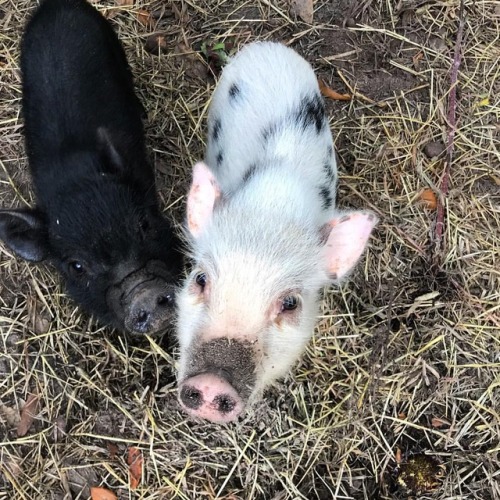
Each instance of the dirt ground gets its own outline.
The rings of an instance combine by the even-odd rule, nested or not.
[[[449,129],[447,118],[453,52],[458,23],[458,0],[316,1],[313,25],[299,21],[284,1],[137,0],[95,3],[115,27],[125,47],[146,109],[148,140],[164,208],[181,224],[191,165],[203,156],[207,103],[216,82],[202,51],[202,43],[224,42],[227,53],[254,39],[275,39],[290,45],[307,58],[330,89],[355,95],[351,101],[328,100],[327,106],[339,158],[340,182],[338,200],[342,207],[369,207],[382,217],[366,256],[348,283],[325,291],[314,340],[289,377],[267,392],[264,400],[239,423],[223,426],[187,421],[176,402],[175,348],[165,337],[133,341],[96,324],[65,297],[51,267],[27,265],[0,246],[0,499],[87,499],[93,485],[110,489],[121,499],[390,499],[415,498],[500,500],[500,2],[488,0],[466,1],[462,64],[458,76],[457,132],[446,205],[444,243],[437,252],[434,243],[436,217],[431,191],[438,192],[444,170],[443,146]],[[0,0],[0,207],[11,207],[33,202],[23,143],[20,103],[19,44],[22,28],[37,2],[25,0]],[[144,458],[141,483],[135,491],[129,488],[127,449],[139,447]],[[425,488],[411,490],[411,466],[426,461],[431,470]],[[36,415],[24,437],[17,436],[23,409]],[[160,50],[151,49],[153,33],[160,34]],[[422,193],[431,193],[430,205],[422,200]]]

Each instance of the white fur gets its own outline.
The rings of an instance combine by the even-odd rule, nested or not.
[[[183,380],[189,373],[193,345],[220,337],[254,342],[257,362],[257,384],[253,392],[254,397],[270,383],[287,372],[311,337],[317,312],[319,292],[331,279],[331,263],[336,261],[334,236],[324,232],[326,222],[335,225],[343,214],[337,214],[333,207],[324,208],[320,188],[327,189],[330,199],[335,202],[336,167],[331,134],[326,117],[319,133],[315,125],[299,118],[302,105],[320,96],[317,79],[310,65],[294,51],[280,44],[266,42],[250,44],[238,53],[225,69],[212,99],[208,121],[209,137],[206,155],[207,168],[193,183],[188,201],[188,210],[197,224],[187,222],[192,235],[191,253],[196,266],[179,295],[178,335],[181,349],[179,379]],[[297,294],[302,302],[294,316],[283,316],[282,322],[270,319],[269,312],[287,292]],[[193,279],[200,270],[207,274],[209,292],[203,301],[194,291]],[[357,223],[368,224],[369,232],[376,222],[371,214],[358,214]],[[348,259],[350,268],[364,248],[367,237],[360,239],[358,255]],[[230,90],[236,84],[238,91],[232,98]],[[349,221],[339,223],[348,229]],[[215,139],[214,128],[220,128]],[[200,192],[206,198],[199,202]],[[360,233],[355,226],[353,233]]]

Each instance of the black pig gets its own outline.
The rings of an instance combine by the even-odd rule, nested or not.
[[[121,44],[107,20],[85,0],[45,0],[28,23],[21,46],[21,66],[23,81],[23,109],[27,152],[36,195],[36,209],[0,210],[0,237],[13,252],[30,262],[51,261],[62,275],[68,292],[76,302],[103,322],[132,333],[149,334],[162,330],[171,323],[174,307],[174,295],[182,264],[179,242],[169,222],[161,216],[156,195],[153,169],[146,156],[142,119],[143,109],[134,91],[132,76]]]

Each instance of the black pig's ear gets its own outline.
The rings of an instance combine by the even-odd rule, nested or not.
[[[46,224],[43,220],[39,212],[35,210],[25,209],[17,210],[0,210],[0,239],[4,241],[7,246],[20,257],[31,262],[39,262],[47,258],[49,252],[49,248]]]
[[[99,127],[97,130],[97,140],[99,152],[103,160],[106,172],[104,173],[119,174],[124,170],[124,162],[122,157],[116,148],[112,138],[108,130],[104,127]]]

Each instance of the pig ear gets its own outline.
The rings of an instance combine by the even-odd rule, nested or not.
[[[7,246],[20,257],[28,261],[37,262],[44,260],[48,256],[49,250],[48,240],[46,226],[39,212],[28,209],[24,210],[0,210],[0,239],[4,241]]]
[[[353,268],[365,249],[368,239],[372,231],[378,220],[374,213],[368,212],[350,212],[352,213],[342,214],[328,222],[322,229],[326,239],[325,245],[327,264],[327,269],[333,280],[339,280],[346,276]]]
[[[201,234],[212,216],[215,203],[220,197],[220,190],[214,175],[205,163],[199,162],[193,167],[193,177],[187,201],[187,226],[192,236],[197,237]]]
[[[97,130],[97,140],[98,148],[104,162],[106,172],[115,174],[123,172],[124,166],[124,162],[122,157],[118,151],[112,138],[108,130],[104,127],[99,127]]]

